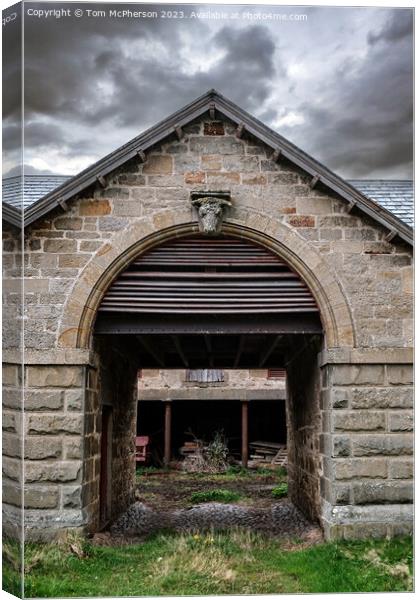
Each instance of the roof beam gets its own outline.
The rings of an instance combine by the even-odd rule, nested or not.
[[[215,102],[210,102],[209,106],[209,110],[210,118],[211,120],[215,120]]]
[[[397,234],[397,233],[396,229],[392,229],[394,228],[390,229],[388,233],[385,237],[385,240],[388,242],[392,241]]]
[[[184,352],[183,351],[179,338],[177,335],[171,335],[171,338],[178,353],[185,367],[188,368],[189,366],[189,362]]]
[[[136,338],[145,351],[152,356],[155,361],[159,364],[159,366],[163,367],[165,366],[165,362],[163,358],[152,346],[145,338],[144,336],[140,335],[141,336],[136,336]]]
[[[244,134],[246,129],[244,123],[240,123],[237,128],[235,134],[235,135],[239,140]]]
[[[140,160],[141,163],[145,163],[147,159],[146,156],[145,152],[141,149],[138,149],[137,151],[137,155]]]
[[[315,187],[320,180],[320,176],[318,175],[314,175],[309,185],[311,189],[315,188]]]
[[[105,177],[102,175],[97,175],[97,180],[100,185],[102,188],[106,188],[107,184]]]
[[[184,133],[182,127],[177,124],[177,125],[174,126],[174,130],[177,137],[179,141],[183,139]]]
[[[350,214],[357,205],[358,204],[354,201],[350,201],[347,206],[346,208],[346,212]]]
[[[211,339],[209,335],[205,334],[204,339],[208,356],[210,368],[214,368],[214,359],[212,350]]]
[[[271,158],[274,162],[278,162],[278,161],[282,154],[282,150],[280,148],[276,148],[273,153],[271,157]]]
[[[237,368],[242,354],[245,342],[245,337],[244,335],[240,335],[239,342],[236,354],[234,361],[233,368]]]
[[[64,199],[59,199],[58,201],[58,205],[63,209],[63,211],[67,212],[71,209],[70,208],[67,203]]]
[[[280,340],[283,336],[281,335],[277,335],[274,340],[269,346],[265,352],[261,356],[259,363],[259,368],[262,368],[267,361],[268,359],[276,348]]]

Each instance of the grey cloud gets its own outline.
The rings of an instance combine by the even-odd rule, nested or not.
[[[370,32],[368,35],[368,43],[374,45],[379,42],[389,42],[391,43],[396,42],[406,37],[411,37],[413,32],[413,11],[404,9],[398,10],[397,8],[390,17],[385,25],[378,33]]]

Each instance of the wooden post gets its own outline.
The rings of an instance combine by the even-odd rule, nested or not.
[[[248,401],[241,401],[242,407],[242,467],[247,468],[248,464]]]
[[[171,419],[172,415],[171,410],[172,408],[170,400],[169,402],[165,402],[165,412],[164,435],[164,465],[168,466],[171,459]]]

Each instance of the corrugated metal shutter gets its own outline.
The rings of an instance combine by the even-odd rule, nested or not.
[[[310,291],[300,277],[275,255],[265,248],[241,239],[230,237],[207,238],[194,236],[174,240],[152,249],[135,260],[118,278],[107,291],[99,310],[107,313],[204,314],[310,313],[319,311]]]

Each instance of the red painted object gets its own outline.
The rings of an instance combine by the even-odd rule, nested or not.
[[[150,441],[150,436],[136,436],[136,462],[146,463],[148,458],[149,453],[148,448]]]

